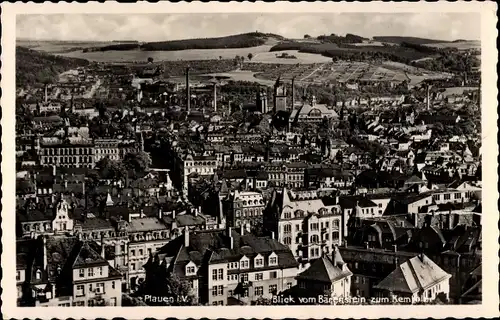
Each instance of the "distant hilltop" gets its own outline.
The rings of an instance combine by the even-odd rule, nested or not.
[[[194,49],[215,49],[256,47],[273,41],[275,42],[287,39],[286,38],[277,34],[256,32],[247,33],[220,37],[177,40],[139,43],[138,41],[116,41],[111,45],[83,49],[87,52],[98,51],[109,51],[113,50],[122,51],[134,50],[153,51],[174,51]]]

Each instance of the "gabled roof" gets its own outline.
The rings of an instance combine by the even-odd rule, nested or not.
[[[445,280],[449,279],[451,275],[447,273],[425,255],[423,253],[422,255],[414,257],[401,264],[390,274],[379,283],[375,288],[389,290],[393,292],[414,293],[424,290]]]
[[[332,283],[336,282],[344,278],[352,275],[352,273],[347,267],[343,261],[337,249],[334,254],[333,261],[329,258],[327,256],[323,256],[312,263],[310,267],[296,277],[298,278],[296,279],[317,281]]]

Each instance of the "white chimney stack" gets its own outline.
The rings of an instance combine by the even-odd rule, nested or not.
[[[43,248],[43,270],[46,270],[48,266],[47,255],[47,249],[46,236],[44,235],[42,236]]]
[[[184,230],[184,245],[185,247],[189,247],[189,230],[187,226],[186,226]]]

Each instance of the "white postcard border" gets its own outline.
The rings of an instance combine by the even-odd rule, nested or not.
[[[282,318],[286,317],[301,318],[377,318],[381,317],[398,318],[490,317],[498,316],[498,222],[497,157],[498,153],[497,134],[497,80],[496,67],[498,54],[496,46],[496,3],[490,2],[382,3],[377,1],[370,3],[290,3],[286,2],[266,3],[199,3],[176,3],[162,2],[154,4],[147,3],[121,4],[113,2],[99,3],[50,3],[38,4],[28,3],[2,3],[2,66],[1,71],[2,105],[2,194],[2,271],[2,312],[6,318],[69,318],[123,317],[127,318],[166,317],[251,318]],[[360,12],[481,12],[482,73],[483,181],[483,240],[483,305],[423,306],[289,306],[201,307],[108,307],[96,308],[76,307],[20,308],[16,306],[15,260],[15,169],[15,23],[17,14],[82,13],[108,13],[113,14],[138,13],[227,13],[232,12],[256,12],[277,13],[294,12],[321,13]]]

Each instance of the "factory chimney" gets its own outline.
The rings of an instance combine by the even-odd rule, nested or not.
[[[214,101],[213,102],[214,112],[217,112],[217,85],[215,82],[213,85],[213,97]]]
[[[430,86],[428,83],[426,89],[426,93],[427,99],[426,98],[427,105],[427,111],[430,111]]]
[[[48,85],[46,83],[44,90],[45,88],[44,96],[44,100],[46,104],[48,101]]]
[[[187,67],[186,70],[186,91],[187,105],[187,109],[188,115],[190,112],[190,98],[191,100],[190,93],[189,76],[189,67]]]
[[[292,97],[292,110],[293,110],[295,103],[295,77],[292,78],[292,84],[291,82],[292,88],[292,93],[291,91]]]

